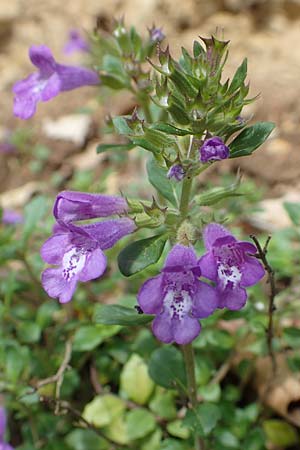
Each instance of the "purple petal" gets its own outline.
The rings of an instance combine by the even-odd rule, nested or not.
[[[97,241],[100,248],[104,250],[112,247],[118,241],[125,236],[135,231],[136,227],[134,221],[128,218],[119,218],[121,219],[109,220],[100,222],[88,225],[84,225],[80,228],[90,236],[93,240]]]
[[[0,442],[3,438],[5,433],[6,427],[6,413],[4,408],[0,406]]]
[[[41,90],[40,100],[44,102],[48,101],[59,94],[61,90],[61,82],[57,74],[58,73],[53,73],[48,79],[46,85],[45,83],[45,87]]]
[[[237,286],[233,289],[229,289],[229,288],[223,291],[219,291],[219,308],[223,308],[226,307],[231,310],[238,310],[242,308],[245,304],[247,299],[247,293],[245,289]]]
[[[61,264],[64,254],[66,253],[67,249],[70,244],[70,236],[67,234],[56,234],[51,237],[45,242],[41,248],[40,253],[42,258],[46,263],[51,264]]]
[[[103,252],[99,249],[95,249],[95,250],[91,252],[88,256],[84,267],[82,271],[78,275],[78,279],[83,282],[98,278],[103,274],[107,266],[107,259]]]
[[[39,101],[41,96],[40,91],[34,91],[34,87],[32,87],[32,75],[26,79],[19,82],[14,85],[13,89],[15,93],[13,111],[15,116],[25,120],[33,116],[36,110],[36,106],[38,101]],[[28,80],[28,87],[25,86]]]
[[[187,315],[183,319],[179,320],[180,319],[173,319],[173,332],[174,340],[177,344],[181,345],[185,345],[193,341],[199,334],[201,330],[201,326],[198,320]]]
[[[98,194],[94,194],[72,191],[63,191],[57,196],[53,211],[54,215],[57,220],[62,220],[65,222],[82,220],[110,216],[116,214],[122,214],[128,210],[128,206],[126,201],[123,197]]]
[[[51,51],[47,46],[43,45],[39,45],[37,46],[31,46],[29,50],[29,56],[32,63],[38,68],[40,72],[43,77],[47,77],[55,71],[56,71],[57,65],[56,61],[55,61]]]
[[[203,233],[203,238],[206,250],[210,250],[211,249],[216,240],[216,239],[223,238],[228,236],[232,236],[232,235],[226,228],[219,224],[215,223],[211,223],[204,228]]]
[[[82,67],[61,65],[62,64],[57,64],[57,72],[59,77],[61,81],[61,91],[67,91],[84,86],[91,85],[99,85],[100,81],[98,73],[90,69]]]
[[[248,287],[253,285],[257,283],[264,276],[265,272],[265,270],[262,265],[255,257],[247,256],[243,265],[241,282],[240,283],[241,287]]]
[[[213,313],[218,306],[219,300],[219,296],[217,292],[216,288],[213,287],[203,282],[196,280],[196,291],[193,297],[193,306],[192,310],[193,316],[199,318],[203,318],[207,317]]]
[[[257,249],[255,245],[249,242],[245,241],[242,241],[237,244],[242,250],[244,252],[248,254],[253,255],[257,253]]]
[[[208,252],[200,258],[198,262],[201,272],[202,276],[208,278],[209,280],[216,281],[217,279],[217,269],[216,262],[214,257],[213,252]]]
[[[177,268],[181,270],[190,269],[195,266],[197,266],[197,257],[193,248],[194,247],[188,247],[178,244],[172,248],[167,257],[165,262],[164,269],[172,269]]]
[[[163,296],[162,277],[163,276],[159,275],[158,276],[148,279],[142,286],[139,291],[137,298],[139,304],[144,313],[149,314],[159,314],[162,308],[163,302]]]
[[[65,45],[63,50],[65,54],[69,55],[70,54],[76,51],[84,52],[88,52],[90,48],[88,42],[83,38],[78,30],[74,29],[75,30],[70,30],[69,35],[69,39]]]
[[[45,270],[42,274],[42,283],[43,287],[49,296],[53,298],[58,298],[60,303],[66,303],[70,301],[74,293],[76,287],[77,281],[76,276],[72,277],[71,280],[67,281],[63,278],[62,273],[62,268],[54,269],[50,268]]]
[[[4,442],[0,442],[0,450],[14,450],[14,448],[9,444]]]
[[[2,213],[2,222],[6,224],[15,224],[23,222],[23,215],[15,211],[4,209]]]
[[[166,312],[163,313],[158,315],[157,315],[153,322],[152,323],[152,329],[155,336],[162,342],[167,343],[171,343],[174,339],[172,325],[172,321],[170,315]]]

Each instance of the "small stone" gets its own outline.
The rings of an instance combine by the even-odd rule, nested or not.
[[[87,138],[91,126],[92,120],[90,116],[85,114],[72,114],[74,115],[69,115],[58,118],[57,120],[45,119],[42,126],[43,131],[48,138],[61,140],[73,142],[75,145],[82,146]]]

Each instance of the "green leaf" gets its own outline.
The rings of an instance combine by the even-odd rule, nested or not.
[[[217,402],[220,400],[221,394],[221,389],[219,384],[209,384],[205,386],[202,386],[199,388],[199,392],[205,401]]]
[[[219,430],[216,437],[218,442],[222,445],[222,450],[229,449],[235,449],[240,450],[241,448],[240,443],[236,436],[234,434],[227,430]]]
[[[300,345],[300,329],[295,327],[288,327],[283,330],[283,336],[288,345],[294,348],[299,349]]]
[[[141,446],[141,450],[161,450],[161,443],[162,433],[161,429],[155,429],[157,430],[145,439],[145,443]]]
[[[168,236],[166,235],[157,235],[134,242],[130,244],[121,251],[118,256],[118,262],[119,268],[121,272],[124,276],[128,277],[143,270],[149,266],[157,262],[161,255],[165,246]]]
[[[135,146],[135,144],[130,143],[128,144],[102,144],[98,145],[96,150],[98,154],[99,153],[104,153],[104,152],[112,150],[113,151],[128,151],[134,148]]]
[[[128,437],[130,441],[142,438],[144,437],[154,430],[156,425],[154,415],[145,409],[139,408],[138,409],[134,409],[129,412],[126,416],[127,431]]]
[[[263,432],[261,428],[254,428],[248,432],[247,436],[242,446],[243,450],[265,450],[265,437]]]
[[[150,182],[157,190],[163,197],[170,201],[171,204],[176,207],[178,206],[178,197],[176,193],[175,185],[167,178],[167,170],[159,166],[156,162],[154,158],[150,158],[147,163],[147,169],[148,177]]]
[[[178,128],[170,124],[161,122],[159,123],[153,124],[151,128],[157,130],[158,130],[167,134],[179,136],[183,136],[192,134],[192,131],[190,130],[186,130]]]
[[[66,436],[65,440],[69,447],[73,450],[99,450],[107,448],[106,441],[95,433],[93,430],[83,429],[75,429]]]
[[[18,326],[17,331],[17,335],[20,341],[24,343],[35,343],[39,341],[41,334],[41,330],[40,326],[36,323],[34,322],[24,321]]]
[[[126,307],[119,305],[110,305],[100,304],[95,306],[93,319],[95,323],[106,325],[113,325],[132,326],[143,325],[153,320],[154,316],[150,315],[143,314],[139,314],[135,309]]]
[[[164,419],[171,420],[176,418],[176,411],[174,395],[174,391],[165,391],[162,387],[157,387],[154,396],[151,401],[149,405],[150,409],[158,416]]]
[[[149,363],[149,374],[156,384],[157,384],[168,389],[175,389],[177,386],[182,387],[186,385],[186,377],[185,368],[182,355],[180,351],[173,347],[166,347],[155,350],[152,354]]]
[[[148,368],[146,364],[142,358],[138,354],[133,354],[124,366],[121,373],[120,380],[120,386],[121,392],[125,394],[129,399],[141,405],[145,404],[150,396],[154,388],[154,384],[152,380],[148,374]]]
[[[258,147],[264,143],[274,128],[275,124],[271,122],[259,122],[251,126],[246,128],[233,140],[229,146],[230,150],[230,158],[234,158],[242,156],[246,156],[252,154]]]
[[[119,415],[113,420],[105,430],[105,435],[110,439],[115,442],[119,444],[125,445],[127,444],[129,440],[127,432],[127,427],[124,416]]]
[[[286,422],[280,420],[274,419],[270,419],[263,422],[263,428],[266,434],[267,438],[269,442],[278,446],[288,447],[299,443],[299,439],[296,430],[293,426]]]
[[[133,132],[129,126],[125,117],[119,116],[112,118],[113,124],[118,134],[125,135],[133,135]]]
[[[247,75],[247,58],[245,58],[242,63],[238,68],[234,76],[227,92],[227,94],[231,94],[243,84],[245,79]]]
[[[200,423],[204,433],[207,437],[216,426],[218,422],[221,418],[221,413],[219,408],[217,405],[210,403],[203,403],[197,406],[196,415]]]
[[[172,422],[168,423],[166,428],[170,435],[183,439],[187,439],[189,437],[190,433],[189,429],[185,426],[184,427],[183,421],[178,419]]]
[[[106,339],[112,336],[117,333],[121,327],[117,326],[111,326],[103,325],[102,327],[98,325],[97,326],[91,325],[83,325],[77,330],[74,336],[73,346],[73,350],[81,352],[84,351],[90,351],[94,349]]]
[[[165,439],[161,444],[160,450],[191,450],[191,447],[187,444],[184,442],[174,439]]]
[[[131,139],[133,140],[132,141],[135,146],[143,147],[142,148],[147,150],[155,154],[159,153],[160,149],[159,147],[154,144],[144,137],[135,137]]]
[[[36,197],[27,204],[24,210],[24,216],[23,237],[25,242],[30,236],[35,229],[38,223],[42,218],[46,212],[48,208],[47,202],[43,196]]]
[[[122,415],[125,410],[126,406],[123,400],[116,396],[111,394],[106,394],[101,396],[97,396],[90,402],[85,406],[83,413],[83,417],[90,423],[97,427],[102,427],[110,424],[117,418]]]
[[[55,312],[56,312],[60,310],[58,303],[53,301],[47,301],[42,304],[38,309],[36,317],[36,321],[39,326],[43,329],[50,325],[53,321]]]
[[[286,210],[290,218],[294,225],[299,226],[300,224],[300,203],[284,202],[284,207]]]

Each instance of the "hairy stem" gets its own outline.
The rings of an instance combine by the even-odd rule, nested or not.
[[[197,398],[197,388],[195,374],[195,366],[194,353],[193,349],[192,344],[182,345],[182,349],[185,363],[187,379],[188,391],[189,398],[191,405],[192,409],[196,408],[198,403]],[[203,440],[199,436],[195,436],[195,450],[205,450],[205,444]]]
[[[193,179],[188,177],[184,179],[182,187],[181,197],[180,201],[180,205],[179,207],[182,219],[184,219],[187,217],[189,209],[189,202]]]

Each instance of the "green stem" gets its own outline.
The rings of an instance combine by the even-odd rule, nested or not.
[[[180,203],[180,207],[179,207],[182,219],[185,219],[188,214],[189,206],[189,201],[193,179],[188,177],[186,178],[185,178],[183,182],[181,196]]]
[[[193,410],[196,408],[198,403],[197,398],[197,388],[195,374],[195,366],[194,353],[193,349],[192,344],[182,345],[182,349],[185,363],[187,379],[188,391],[189,399]],[[195,450],[205,450],[205,443],[199,436],[195,436]]]

